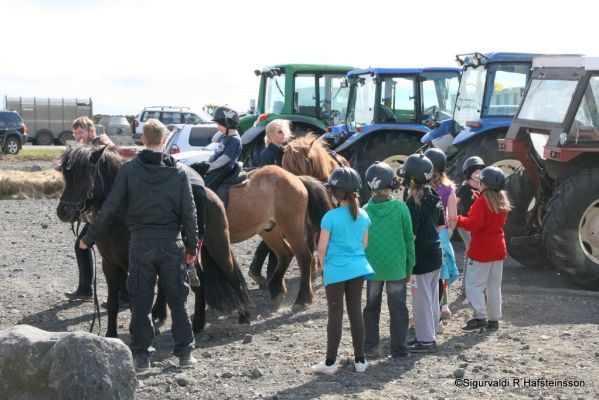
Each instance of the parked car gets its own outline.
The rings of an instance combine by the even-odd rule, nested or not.
[[[195,150],[172,154],[173,158],[177,159],[180,162],[186,165],[190,166],[195,163],[199,163],[201,162],[208,161],[211,155],[213,154],[214,150],[209,148],[205,148],[201,150]]]
[[[28,129],[20,115],[16,111],[0,110],[0,153],[13,154],[18,154],[23,145],[27,142],[27,135]]]
[[[219,134],[215,123],[210,124],[190,125],[184,125],[180,128],[176,127],[168,137],[165,148],[165,152],[172,154],[187,152],[193,150],[200,150],[213,152],[217,146],[216,142]]]
[[[206,125],[212,127],[216,130],[216,126],[212,121],[212,116],[204,111],[192,111],[187,107],[159,106],[147,107],[139,114],[135,117],[133,139],[136,143],[140,143],[144,122],[152,118],[160,120],[164,124],[171,130],[175,128],[182,128],[185,124],[194,125]]]

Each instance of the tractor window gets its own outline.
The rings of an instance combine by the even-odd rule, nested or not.
[[[294,97],[294,111],[300,114],[317,117],[318,115],[316,104],[316,77],[312,74],[299,74],[295,76]],[[320,99],[322,104],[322,99]]]
[[[485,110],[484,114],[487,116],[512,116],[517,112],[527,81],[527,77],[530,70],[530,64],[527,63],[523,64],[494,64],[489,67],[489,78],[488,87],[491,91],[487,96],[488,105],[485,105]]]
[[[579,81],[565,80],[545,80],[533,79],[530,83],[529,89],[523,102],[522,107],[517,117],[519,119],[524,119],[542,121],[556,123],[562,123],[568,110],[573,94]]]
[[[265,113],[273,113],[277,114],[282,112],[285,102],[285,75],[275,75],[266,79],[265,96]]]
[[[421,85],[422,97],[422,108],[421,113],[423,122],[432,119],[443,121],[452,118],[459,84],[459,78],[458,73],[444,73],[429,73],[425,74],[421,77],[422,81]]]
[[[341,74],[337,75],[328,75],[320,76],[318,81],[321,119],[329,126],[338,124],[345,119],[347,105],[348,101],[349,89],[348,87],[342,87],[341,83],[345,78],[345,74]]]
[[[569,132],[568,141],[572,144],[593,142],[599,144],[599,76],[593,76],[590,81],[577,112],[574,122]]]
[[[455,109],[454,118],[457,123],[463,127],[466,125],[466,122],[480,118],[487,70],[482,66],[477,67],[469,66],[464,69],[459,88]]]
[[[386,77],[378,79],[382,79],[379,121],[383,123],[409,122],[414,122],[415,116],[415,105],[414,82],[414,78],[396,77]]]
[[[350,86],[350,97],[347,121],[351,131],[356,131],[357,128],[374,122],[374,111],[376,90],[376,86],[373,80],[370,76],[364,77],[359,76],[351,79]]]

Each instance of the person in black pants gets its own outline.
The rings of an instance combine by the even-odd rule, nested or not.
[[[129,268],[127,282],[131,305],[131,318],[130,329],[132,341],[130,345],[136,369],[147,369],[150,365],[150,349],[155,333],[150,314],[154,297],[154,289],[157,281],[164,293],[172,316],[172,333],[174,340],[174,355],[178,357],[180,367],[197,362],[191,353],[194,348],[194,337],[190,320],[185,306],[189,288],[188,276],[186,266],[195,262],[199,237],[196,211],[190,182],[184,167],[169,155],[162,152],[166,138],[164,125],[156,119],[150,119],[144,124],[142,142],[147,148],[119,169],[113,186],[95,221],[90,225],[85,236],[80,240],[80,248],[85,249],[96,241],[103,229],[114,217],[122,203],[127,207],[127,225],[131,235],[129,247]]]
[[[291,135],[289,120],[276,119],[267,124],[265,139],[266,147],[260,154],[258,167],[262,167],[268,165],[276,165],[281,166],[282,161],[284,144]],[[265,259],[268,255],[267,278],[271,276],[275,269],[277,264],[277,258],[275,253],[271,251],[264,241],[261,241],[257,248],[248,272],[249,277],[255,281],[259,285],[263,287],[267,280],[262,276],[262,267]]]

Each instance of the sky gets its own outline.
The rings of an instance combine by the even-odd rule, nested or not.
[[[289,63],[338,64],[360,67],[399,67],[455,66],[455,54],[498,51],[583,54],[598,57],[596,14],[599,10],[599,4],[582,0],[558,1],[486,0],[456,2],[435,0],[421,2],[332,0],[273,1],[267,0],[236,1],[132,0],[0,0],[3,37],[0,41],[0,107],[4,105],[4,96],[71,98],[92,98],[95,114],[125,115],[138,114],[145,106],[160,105],[186,106],[196,110],[207,104],[227,104],[240,111],[248,110],[250,99],[257,98],[259,80],[252,71],[267,65]]]

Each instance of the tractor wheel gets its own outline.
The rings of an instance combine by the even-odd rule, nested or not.
[[[504,138],[506,132],[489,132],[478,138],[472,140],[459,147],[458,152],[449,165],[448,175],[456,184],[460,184],[464,179],[462,168],[464,162],[469,158],[473,156],[481,157],[487,166],[493,165],[502,169],[507,176],[513,173],[521,164],[516,155],[508,152],[498,152],[498,146],[497,139]]]
[[[36,133],[35,142],[38,145],[43,145],[45,146],[53,144],[54,139],[52,134],[51,132],[46,130],[43,130]]]
[[[548,203],[543,221],[543,241],[546,251],[547,257],[551,259],[556,268],[570,275],[574,282],[591,289],[599,290],[599,181],[597,177],[599,173],[599,168],[581,170],[577,175],[563,182],[557,189]]]
[[[422,146],[417,135],[409,133],[393,132],[388,132],[377,135],[371,138],[365,138],[357,147],[351,160],[351,164],[361,175],[363,182],[362,188],[360,195],[363,205],[367,202],[371,195],[365,180],[365,173],[368,167],[376,161],[383,161],[390,165],[394,171],[398,170],[409,156],[415,153]],[[392,194],[397,198],[403,198],[403,185]]]
[[[540,225],[535,221],[531,221],[531,218],[536,218],[536,213],[533,214],[536,189],[532,181],[522,166],[512,173],[507,179],[505,191],[506,190],[510,199],[513,209],[508,213],[506,223],[504,227],[505,239],[508,251],[511,257],[526,266],[539,269],[543,269],[551,267],[550,262],[546,258],[541,240],[516,241],[516,243],[511,243],[512,238],[531,236],[536,233],[531,227]]]
[[[4,144],[4,148],[3,150],[5,154],[9,154],[14,155],[18,154],[19,151],[21,147],[20,141],[16,138],[12,136],[6,139]]]

